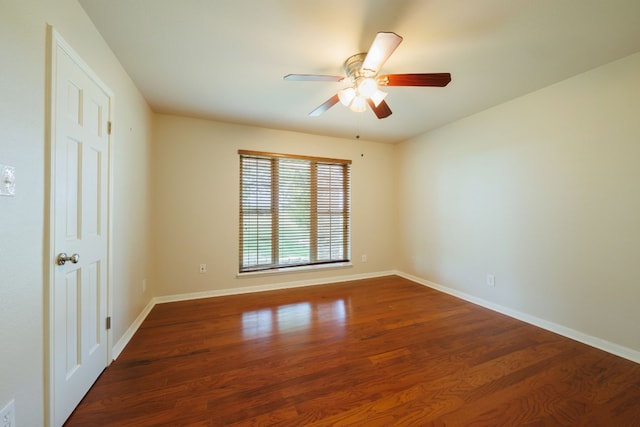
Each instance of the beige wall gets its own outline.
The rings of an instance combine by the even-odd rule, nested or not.
[[[396,264],[399,270],[454,290],[582,333],[640,353],[640,230],[640,54],[636,54],[428,133],[398,146],[399,254]],[[486,273],[496,274],[495,289],[486,285]]]
[[[154,132],[154,219],[155,235],[156,275],[153,280],[156,294],[161,296],[210,291],[235,290],[245,287],[273,285],[279,286],[285,283],[311,281],[340,276],[357,276],[392,270],[394,266],[392,258],[395,238],[393,228],[395,210],[389,202],[392,194],[394,178],[393,163],[394,146],[370,142],[323,137],[164,115],[156,115]],[[292,273],[245,278],[237,278],[238,262],[238,196],[239,168],[238,149],[242,149],[347,159],[352,159],[352,267],[301,273]],[[200,274],[197,267],[202,263],[207,264],[208,273]],[[364,253],[368,258],[366,264],[360,261]]]
[[[50,22],[114,92],[112,294],[113,344],[122,338],[153,296],[229,290],[370,275],[396,269],[453,289],[640,351],[639,281],[640,202],[639,169],[640,53],[458,122],[397,146],[316,136],[153,114],[116,59],[75,0],[0,0],[0,162],[17,167],[17,197],[0,199],[0,406],[15,397],[18,426],[43,425],[44,403],[43,269],[45,197],[45,87],[46,25]],[[353,159],[353,267],[334,270],[237,279],[238,148]],[[496,288],[486,287],[485,274],[496,274]],[[197,273],[199,263],[208,264],[208,274]],[[147,293],[142,292],[142,280],[149,279]],[[367,264],[360,261],[362,254],[369,255]]]
[[[113,221],[113,337],[116,342],[148,302],[152,295],[142,295],[140,283],[147,274],[150,260],[148,254],[149,230],[145,220],[150,216],[148,204],[150,131],[152,115],[145,102],[89,20],[75,0],[0,0],[0,152],[0,163],[16,166],[17,194],[14,198],[0,197],[0,326],[0,408],[15,397],[16,423],[21,426],[40,426],[44,423],[43,382],[44,373],[43,296],[43,255],[45,200],[45,67],[47,23],[51,24],[115,93],[113,149],[113,164],[115,175],[113,193],[114,212]]]

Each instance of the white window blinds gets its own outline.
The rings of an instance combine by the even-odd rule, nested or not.
[[[345,262],[350,260],[350,160],[343,160],[287,155],[240,150],[240,189],[239,272],[245,272],[320,264]]]

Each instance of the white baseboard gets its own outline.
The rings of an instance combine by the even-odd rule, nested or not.
[[[284,282],[266,285],[243,287],[227,289],[206,291],[165,296],[155,298],[155,303],[163,303],[213,297],[251,293],[293,288],[328,284],[366,279],[386,276],[396,274],[395,270],[364,274],[337,276],[327,278],[298,281]]]
[[[114,360],[119,356],[141,325],[156,304],[222,296],[261,292],[273,290],[288,289],[299,287],[312,286],[352,281],[380,277],[397,274],[395,271],[383,271],[373,273],[338,276],[328,278],[286,282],[266,285],[255,286],[224,289],[156,297],[151,300],[123,335],[114,346],[112,350],[112,359]]]
[[[156,297],[151,300],[121,338],[114,346],[112,352],[114,360],[119,356],[147,316],[156,304],[222,296],[243,294],[318,285],[352,281],[393,275],[397,275],[417,283],[456,297],[491,310],[528,323],[632,361],[640,364],[640,352],[575,330],[483,299],[434,283],[422,278],[399,271],[384,271],[365,274],[338,276],[329,278],[287,282],[264,285],[198,292]]]
[[[394,274],[420,284],[459,298],[494,311],[539,327],[596,348],[632,361],[636,363],[640,363],[640,352],[572,329],[498,304],[493,303],[463,292],[458,291],[400,271],[395,271]]]
[[[114,346],[112,350],[112,359],[115,360],[119,356],[141,325],[156,303],[153,298],[134,321],[132,325],[129,327],[125,333],[118,341]]]

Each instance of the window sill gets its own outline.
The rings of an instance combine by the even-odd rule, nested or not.
[[[305,272],[320,271],[345,268],[354,266],[351,262],[345,262],[341,263],[303,266],[297,267],[291,267],[267,270],[251,272],[244,272],[235,274],[237,278],[248,278],[262,276],[279,275],[301,273]]]

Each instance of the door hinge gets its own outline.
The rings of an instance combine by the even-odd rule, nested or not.
[[[112,132],[112,123],[113,122],[109,121],[107,123],[107,132],[110,136]]]
[[[106,329],[109,330],[111,329],[111,316],[108,316],[106,319]]]

